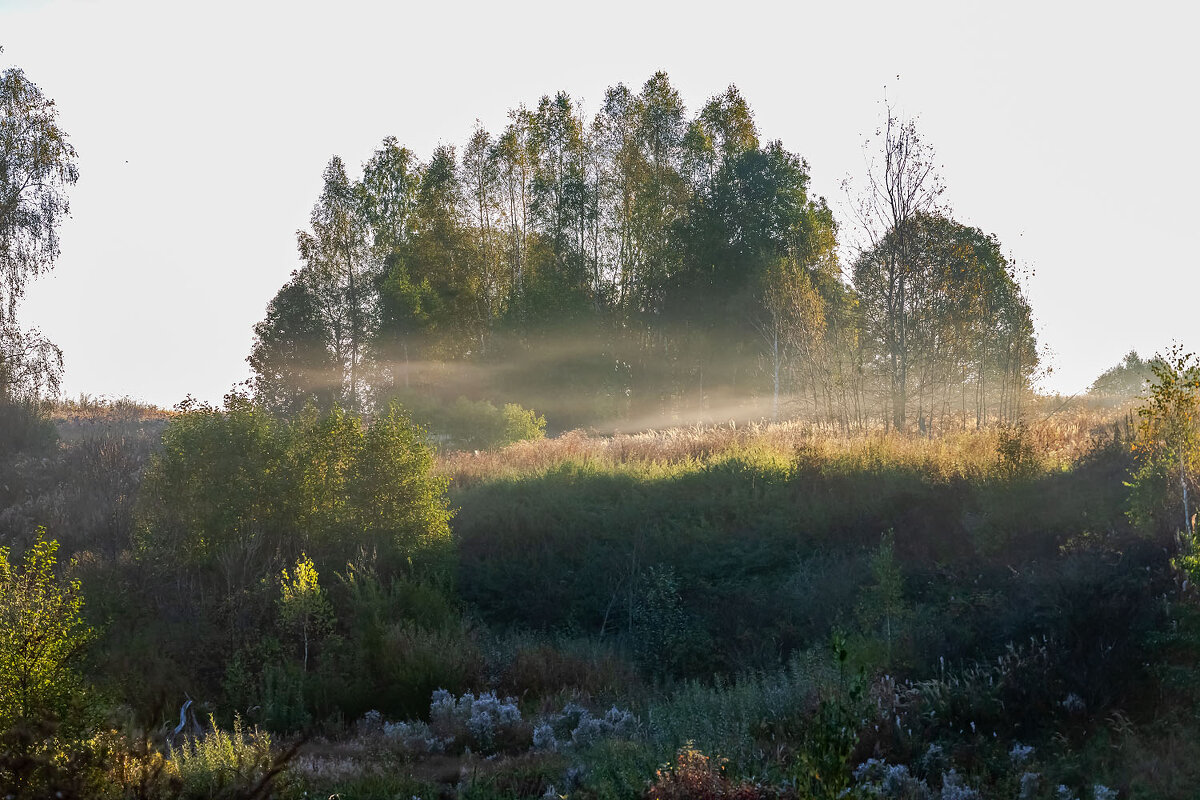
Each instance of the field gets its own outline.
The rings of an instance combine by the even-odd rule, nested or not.
[[[279,555],[263,558],[261,574],[235,587],[226,561],[169,563],[145,536],[144,481],[177,414],[127,405],[61,407],[51,416],[56,442],[6,462],[4,534],[21,551],[38,525],[61,544],[94,635],[84,667],[91,725],[125,756],[112,796],[181,792],[186,796],[248,796],[258,782],[280,796],[638,797],[831,797],[835,796],[940,797],[1188,796],[1195,777],[1195,601],[1171,555],[1173,542],[1130,525],[1124,488],[1134,466],[1131,410],[1047,404],[1024,425],[925,437],[840,432],[801,422],[678,429],[604,437],[575,432],[491,451],[443,452],[432,459],[430,480],[449,498],[451,557],[445,568],[392,568],[380,553],[310,547],[314,594],[303,595],[299,564],[279,600]],[[303,617],[286,615],[288,597],[308,597]],[[171,734],[189,697],[183,733]]]

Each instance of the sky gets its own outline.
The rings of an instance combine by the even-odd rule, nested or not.
[[[19,315],[63,348],[66,396],[130,397],[170,407],[189,394],[213,402],[246,376],[254,322],[298,263],[295,242],[320,191],[322,169],[334,153],[359,167],[387,135],[426,158],[438,144],[464,145],[477,120],[494,133],[504,126],[510,108],[565,89],[592,115],[608,87],[622,81],[634,89],[662,68],[692,111],[732,83],[748,98],[764,140],[778,139],[809,162],[814,192],[826,197],[845,226],[851,222],[844,180],[861,186],[866,171],[863,142],[883,120],[885,98],[935,149],[954,218],[993,234],[1028,277],[1026,288],[1052,371],[1042,379],[1043,390],[1074,394],[1133,348],[1147,356],[1177,341],[1200,350],[1200,264],[1193,231],[1200,214],[1200,105],[1195,101],[1200,53],[1193,40],[1200,14],[1186,3],[1026,2],[652,2],[299,2],[111,0],[0,0],[0,69],[18,65],[58,105],[59,121],[79,153],[80,170],[54,271],[30,285]]]

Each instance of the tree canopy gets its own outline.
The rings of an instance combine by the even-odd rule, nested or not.
[[[956,222],[942,209],[930,150],[912,125],[889,117],[875,168],[858,212],[868,240],[846,275],[839,258],[839,227],[825,198],[811,196],[809,164],[779,141],[763,139],[746,98],[732,85],[690,114],[666,74],[659,71],[636,90],[621,83],[609,88],[591,120],[565,91],[512,110],[506,128],[496,134],[477,125],[462,151],[443,144],[424,161],[389,136],[353,179],[338,156],[331,159],[308,229],[297,234],[302,265],[271,302],[250,357],[257,397],[276,412],[293,412],[308,402],[367,410],[402,391],[516,402],[544,411],[555,426],[699,419],[801,412],[852,427],[883,420],[903,430],[911,417],[923,425],[1014,419],[1038,361],[1029,306],[996,238]]]
[[[57,391],[62,365],[61,351],[35,330],[23,330],[17,323],[16,312],[28,281],[50,269],[59,254],[59,226],[70,211],[66,189],[78,180],[77,153],[59,126],[55,105],[19,68],[11,67],[0,73],[0,402],[39,396],[44,390]]]

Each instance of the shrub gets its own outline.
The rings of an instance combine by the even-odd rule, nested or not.
[[[637,689],[638,679],[632,665],[620,659],[611,651],[598,647],[588,650],[571,642],[561,642],[554,646],[543,641],[517,645],[506,657],[501,668],[500,688],[528,702],[569,693],[579,694],[587,698],[602,696],[628,695]]]
[[[41,404],[30,402],[11,402],[0,397],[0,455],[22,452],[45,452],[57,441],[57,434],[53,424],[44,412]]]
[[[7,731],[16,725],[49,723],[56,726],[79,727],[78,708],[82,695],[81,680],[74,667],[93,634],[82,618],[83,599],[78,581],[62,580],[55,575],[57,541],[45,541],[43,529],[39,529],[36,540],[25,553],[19,569],[10,564],[8,547],[0,547],[0,731]]]
[[[285,771],[288,755],[278,756],[272,750],[270,736],[256,730],[244,731],[240,717],[235,717],[232,731],[227,733],[219,729],[210,717],[211,730],[202,736],[187,739],[170,753],[168,771],[180,781],[180,798],[204,798],[250,796],[268,796],[267,789],[278,786],[286,778]]]
[[[515,403],[509,403],[504,405],[502,412],[504,426],[502,444],[507,445],[522,441],[538,440],[545,437],[546,419],[530,409],[526,409]]]
[[[434,398],[413,394],[404,394],[399,399],[407,410],[428,430],[432,437],[449,447],[467,450],[487,450],[499,448],[521,441],[542,439],[545,435],[546,421],[544,417],[515,403],[509,403],[499,407],[488,401],[475,401],[460,396],[452,403],[443,403]]]
[[[281,574],[281,595],[278,601],[280,625],[294,632],[299,631],[303,646],[303,671],[308,671],[310,637],[319,637],[331,631],[334,622],[332,606],[318,581],[318,574],[311,560],[303,553],[293,569],[294,577],[285,568]]]
[[[1030,478],[1037,473],[1040,467],[1029,429],[1025,422],[1021,421],[1014,424],[1000,427],[997,432],[996,452],[997,456],[997,471],[1003,477],[1010,479]]]
[[[468,691],[457,698],[443,688],[433,692],[429,708],[430,728],[435,736],[452,749],[459,750],[468,747],[474,752],[487,754],[505,750],[511,751],[528,749],[530,741],[529,727],[523,720],[514,698],[498,698],[493,692],[484,692],[477,696]]]
[[[779,797],[778,792],[746,781],[734,782],[725,774],[725,759],[710,757],[689,743],[678,751],[673,762],[657,771],[654,782],[644,795],[648,800],[765,800],[770,797]]]
[[[462,625],[432,630],[402,620],[398,623],[365,625],[354,633],[345,650],[323,660],[321,669],[311,682],[315,708],[324,712],[356,717],[371,709],[376,709],[393,718],[413,718],[428,712],[430,694],[444,686],[457,693],[480,683],[485,663],[470,630]]]
[[[1189,503],[1189,493],[1195,495],[1197,487],[1195,476],[1200,468],[1200,363],[1194,354],[1186,354],[1177,346],[1165,357],[1155,358],[1150,364],[1153,376],[1145,403],[1139,409],[1138,439],[1134,447],[1138,457],[1138,466],[1130,485],[1130,517],[1136,526],[1149,533],[1192,532],[1195,498]]]
[[[310,408],[293,422],[282,421],[238,396],[230,396],[222,410],[201,406],[176,416],[163,434],[163,452],[153,460],[145,479],[139,505],[143,550],[170,562],[217,567],[224,573],[227,589],[252,585],[278,567],[279,556],[293,561],[303,550],[335,564],[345,564],[360,548],[377,549],[380,559],[392,568],[424,565],[444,570],[450,537],[444,479],[431,475],[432,457],[419,431],[396,406],[375,417],[369,426],[360,418],[335,409],[323,416]]]

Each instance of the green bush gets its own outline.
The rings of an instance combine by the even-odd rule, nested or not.
[[[395,405],[368,424],[362,419],[336,408],[323,415],[310,408],[293,422],[284,421],[241,398],[230,397],[224,409],[198,407],[177,416],[164,432],[162,452],[152,461],[143,484],[138,510],[142,551],[168,564],[216,567],[225,580],[225,590],[252,585],[308,552],[318,561],[338,568],[364,548],[375,551],[381,563],[392,569],[422,566],[443,571],[451,548],[444,480],[431,475],[432,455],[410,420]]]
[[[279,794],[286,779],[286,761],[272,751],[270,736],[257,730],[245,731],[240,718],[235,717],[232,731],[227,733],[216,726],[215,720],[210,719],[211,730],[199,737],[186,739],[182,745],[172,750],[168,770],[180,783],[179,798],[268,797],[272,788]]]
[[[0,733],[16,726],[46,723],[69,730],[81,728],[80,703],[83,694],[81,678],[75,667],[93,634],[82,618],[83,599],[78,581],[60,579],[55,573],[57,542],[44,540],[44,530],[39,528],[36,540],[26,551],[20,568],[9,563],[9,548],[0,547]]]
[[[542,439],[545,435],[546,418],[513,402],[499,407],[488,401],[474,401],[461,396],[451,403],[440,402],[438,399],[413,393],[406,393],[396,398],[429,433],[432,439],[447,447],[468,450],[485,450],[499,448],[521,441]]]
[[[517,403],[509,403],[504,406],[501,412],[504,423],[502,445],[508,445],[519,441],[543,439],[545,435],[546,421],[545,416],[540,416],[533,410],[524,408]]]
[[[1134,448],[1138,458],[1136,470],[1130,483],[1130,519],[1143,532],[1162,535],[1180,531],[1192,534],[1198,485],[1196,477],[1200,472],[1200,360],[1176,346],[1167,356],[1154,358],[1149,364],[1153,377],[1144,403],[1138,410],[1139,419],[1138,436]]]

